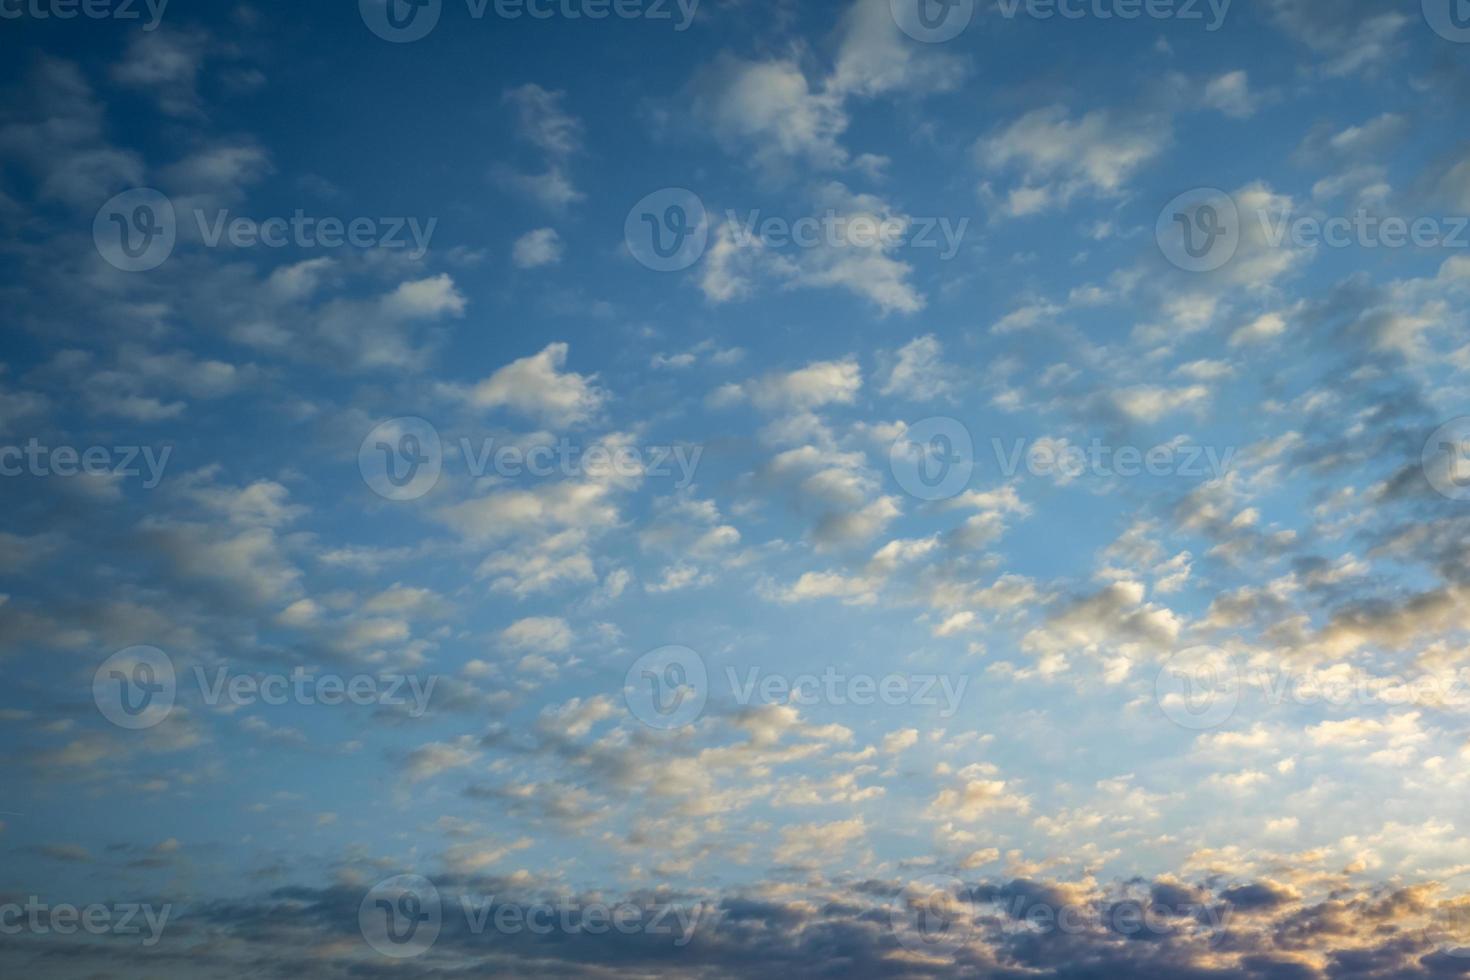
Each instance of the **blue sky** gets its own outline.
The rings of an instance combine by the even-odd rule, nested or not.
[[[1451,4],[1265,0],[1105,18],[1129,5],[926,5],[949,38],[929,41],[906,0],[629,5],[640,16],[570,17],[598,7],[570,1],[518,19],[450,0],[393,16],[421,38],[394,33],[382,2],[133,6],[62,20],[63,3],[1,4],[0,215],[5,347],[0,362],[0,726],[8,787],[0,801],[0,963],[26,976],[741,976],[768,971],[865,976],[1403,977],[1470,973],[1464,922],[1467,584],[1470,229],[1470,48]],[[709,909],[690,943],[562,926],[551,938],[466,921],[478,904]],[[158,943],[118,930],[63,936],[10,916],[24,905],[169,909]],[[386,943],[367,925],[379,896],[428,898],[444,919],[435,942]],[[1158,913],[1143,937],[1107,918],[1125,900]],[[1078,912],[1077,929],[1022,926],[1032,907]]]

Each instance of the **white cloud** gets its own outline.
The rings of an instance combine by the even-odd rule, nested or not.
[[[507,647],[519,651],[560,653],[569,649],[573,643],[574,635],[569,625],[564,619],[553,617],[530,617],[518,621],[503,630],[500,635],[501,642]]]
[[[885,380],[879,390],[882,395],[897,395],[913,400],[928,400],[949,394],[952,370],[943,362],[943,347],[933,334],[914,339],[899,350]]]
[[[1182,409],[1199,407],[1209,398],[1209,389],[1202,385],[1193,385],[1181,388],[1168,388],[1152,385],[1140,385],[1113,392],[1111,398],[1113,405],[1131,419],[1143,422],[1157,422],[1166,416]]]
[[[1126,119],[1100,109],[1074,120],[1061,105],[1031,111],[994,135],[978,140],[974,150],[978,162],[990,172],[1018,169],[1024,173],[1025,196],[1011,199],[1010,206],[1029,213],[1065,204],[1082,192],[1105,197],[1118,194],[1137,170],[1158,155],[1171,139],[1169,127],[1157,119]]]
[[[540,228],[527,233],[518,239],[513,246],[512,256],[514,264],[520,269],[531,269],[559,263],[563,252],[562,242],[557,232],[551,228]]]
[[[815,362],[792,372],[771,374],[748,383],[740,389],[757,407],[767,411],[806,411],[834,404],[851,404],[862,386],[861,369],[855,360],[849,358],[839,361]]]
[[[1204,104],[1233,118],[1244,119],[1254,115],[1258,107],[1258,99],[1251,93],[1247,73],[1242,70],[1236,70],[1217,77],[1207,83],[1204,93]]]
[[[562,372],[570,349],[566,343],[552,343],[535,355],[520,359],[500,369],[472,389],[469,400],[481,409],[507,407],[558,426],[569,426],[588,421],[600,411],[606,394],[594,385],[593,379],[573,372]]]
[[[756,164],[782,170],[789,160],[799,160],[816,167],[830,169],[845,166],[848,156],[837,140],[849,124],[839,94],[813,90],[799,65],[794,60],[747,61],[726,57],[716,63],[699,82],[695,114],[732,149],[747,153]]]

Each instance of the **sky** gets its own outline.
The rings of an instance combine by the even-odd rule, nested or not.
[[[1470,975],[1470,628],[1470,5],[1463,0],[335,0],[329,3],[0,0],[0,971],[31,978],[748,978],[1430,978]]]

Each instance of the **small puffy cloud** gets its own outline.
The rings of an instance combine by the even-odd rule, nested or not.
[[[516,114],[520,136],[543,151],[550,157],[566,157],[581,149],[583,128],[581,122],[563,109],[564,92],[547,90],[532,82],[506,91],[503,96],[504,103],[512,107]]]
[[[838,361],[815,362],[792,372],[770,374],[740,386],[732,386],[722,397],[722,401],[733,401],[746,396],[757,407],[765,411],[808,411],[834,404],[852,404],[862,384],[861,369],[855,360],[850,358]]]
[[[512,257],[514,264],[520,269],[531,269],[559,263],[563,252],[562,242],[557,232],[551,228],[542,228],[531,231],[519,238],[513,246]]]
[[[162,111],[171,116],[193,116],[201,114],[201,102],[196,89],[197,78],[209,44],[209,37],[202,32],[161,28],[132,34],[124,59],[112,69],[112,78],[123,86],[150,91],[155,96]]]
[[[1169,388],[1152,385],[1140,385],[1113,392],[1111,398],[1113,405],[1126,416],[1135,421],[1150,423],[1156,422],[1168,415],[1181,410],[1200,407],[1209,397],[1209,389],[1201,384],[1178,388]]]
[[[573,631],[565,620],[557,617],[529,617],[515,622],[500,633],[501,642],[507,647],[522,651],[549,652],[563,652],[570,648],[574,639]]]
[[[882,744],[882,751],[886,754],[896,754],[914,746],[918,743],[919,733],[917,729],[905,729],[890,733],[884,737]]]
[[[833,858],[843,853],[850,844],[862,840],[866,835],[867,828],[862,817],[847,820],[791,826],[781,830],[781,842],[773,854],[776,861],[786,863],[792,863],[821,858]]]
[[[562,372],[569,350],[567,343],[552,343],[535,355],[517,360],[495,372],[492,376],[476,385],[470,394],[471,403],[480,408],[507,407],[555,425],[566,426],[587,421],[599,411],[606,395],[593,384],[592,379],[573,372]]]
[[[943,347],[933,334],[913,339],[898,351],[880,390],[882,395],[897,395],[913,400],[927,400],[947,394],[950,389],[950,370],[943,360]]]
[[[1244,119],[1254,115],[1258,107],[1258,99],[1250,90],[1247,73],[1242,70],[1236,70],[1217,77],[1207,83],[1204,93],[1204,103],[1207,107],[1215,109],[1232,118]]]
[[[714,226],[699,286],[709,301],[716,304],[746,299],[764,282],[774,282],[784,289],[840,288],[875,305],[883,313],[915,313],[926,307],[925,297],[909,282],[914,267],[896,257],[911,223],[910,218],[876,195],[853,193],[845,184],[833,181],[817,189],[815,197],[816,210],[822,230],[792,248],[780,249],[763,239],[758,226],[741,227],[729,219]],[[957,246],[965,226],[945,230]]]
[[[1235,330],[1229,337],[1229,346],[1241,346],[1265,343],[1278,337],[1286,332],[1287,326],[1285,319],[1278,313],[1265,313],[1250,323]]]
[[[1007,781],[987,777],[994,776],[994,767],[983,764],[974,764],[960,771],[953,785],[942,789],[929,805],[926,815],[932,820],[976,823],[996,812],[1026,813],[1030,808],[1030,800],[1012,789]]]
[[[411,751],[404,762],[406,777],[410,783],[417,783],[456,769],[466,768],[479,760],[482,755],[475,746],[475,740],[469,736],[462,736],[453,742],[429,743]]]
[[[466,300],[456,287],[451,276],[446,273],[436,276],[400,284],[395,291],[382,299],[384,312],[396,318],[407,319],[419,319],[448,315],[461,316],[466,306]]]
[[[726,56],[709,69],[697,83],[696,115],[730,150],[745,153],[760,166],[782,170],[792,161],[799,160],[820,168],[834,168],[846,165],[848,154],[837,142],[848,122],[841,95],[814,89],[795,60],[746,61]]]
[[[1019,171],[1025,174],[1022,197],[1012,196],[1007,209],[1012,215],[1032,213],[1063,205],[1080,193],[1109,197],[1120,193],[1135,172],[1161,152],[1170,140],[1170,129],[1156,120],[1128,120],[1099,109],[1074,120],[1061,105],[1032,111],[991,136],[980,139],[973,148],[977,160],[988,172]]]

